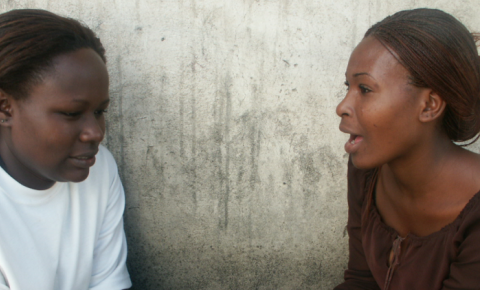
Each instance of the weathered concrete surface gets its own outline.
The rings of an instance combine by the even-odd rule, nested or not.
[[[345,177],[346,161],[343,145],[347,137],[339,132],[335,107],[344,95],[344,74],[349,54],[371,24],[398,10],[424,6],[441,8],[455,15],[472,29],[480,31],[480,3],[476,0],[456,1],[396,0],[392,1],[308,0],[238,0],[232,1],[158,0],[0,0],[0,11],[26,7],[42,8],[82,20],[99,34],[107,50],[111,84],[112,105],[108,115],[108,133],[105,142],[117,159],[127,193],[126,228],[129,245],[129,268],[136,289],[330,289],[341,281],[347,257]]]

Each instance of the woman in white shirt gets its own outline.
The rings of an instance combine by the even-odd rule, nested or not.
[[[131,285],[126,265],[127,250],[123,225],[124,193],[115,162],[108,150],[100,145],[105,133],[105,113],[109,103],[109,79],[106,67],[105,51],[100,41],[91,30],[73,19],[65,18],[43,10],[11,10],[0,15],[0,260],[0,289],[22,290],[37,289],[54,290],[77,289],[128,289]]]

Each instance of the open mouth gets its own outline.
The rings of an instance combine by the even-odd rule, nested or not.
[[[345,151],[350,154],[353,153],[354,153],[358,150],[359,146],[358,148],[359,143],[363,140],[363,137],[359,135],[351,134],[350,133],[350,137],[348,141],[346,142],[345,147]]]
[[[359,142],[363,140],[363,137],[359,135],[357,135],[351,134],[349,139],[348,142],[353,145],[354,145]]]
[[[91,158],[95,156],[78,156],[80,157],[75,157],[76,159],[83,160],[91,159]]]
[[[94,152],[84,152],[84,153],[72,156],[69,158],[74,166],[79,168],[86,169],[87,169],[94,165],[96,160],[96,156],[95,158],[97,152],[93,151]]]

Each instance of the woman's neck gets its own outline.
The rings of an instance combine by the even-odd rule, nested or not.
[[[44,178],[35,174],[14,156],[8,148],[7,144],[0,139],[0,166],[14,179],[21,184],[27,187],[38,190],[44,190],[49,188],[53,186],[55,182]]]
[[[407,156],[393,160],[387,163],[382,166],[380,176],[381,184],[390,192],[394,191],[397,194],[401,194],[412,199],[422,197],[435,190],[436,187],[442,186],[442,176],[446,176],[449,170],[452,170],[454,164],[458,162],[458,158],[464,150],[447,138],[437,138],[435,142],[425,143],[414,152]]]
[[[7,171],[6,166],[1,156],[1,153],[0,155],[0,167],[4,169],[6,171]]]

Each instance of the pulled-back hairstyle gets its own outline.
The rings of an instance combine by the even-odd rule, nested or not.
[[[20,9],[0,14],[0,89],[18,99],[26,98],[31,88],[42,80],[42,74],[53,66],[53,58],[59,55],[75,51],[82,48],[92,48],[106,63],[105,51],[101,43],[92,30],[73,19],[62,17],[44,10],[30,9]]]
[[[466,141],[476,137],[472,143],[477,140],[480,129],[480,60],[477,50],[476,42],[479,36],[470,33],[465,26],[452,16],[440,10],[434,9],[416,9],[397,12],[372,26],[366,33],[364,37],[373,36],[385,46],[410,73],[411,84],[420,87],[428,87],[437,93],[447,104],[443,122],[443,128],[451,140],[459,142]]]

